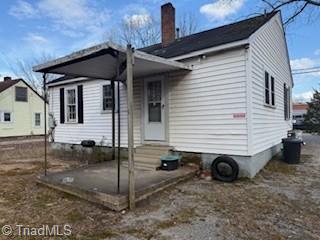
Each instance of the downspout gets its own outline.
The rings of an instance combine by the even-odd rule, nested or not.
[[[249,44],[245,46],[246,68],[246,114],[247,134],[247,155],[250,156],[253,154],[253,147],[252,120],[252,71],[252,50],[250,45]]]

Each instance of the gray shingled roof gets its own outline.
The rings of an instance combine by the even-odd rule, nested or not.
[[[162,44],[160,43],[143,48],[138,50],[154,55],[166,58],[170,58],[183,55],[192,52],[209,48],[229,43],[247,39],[256,31],[275,15],[278,12],[274,12],[262,15],[234,23],[209,30],[193,34],[176,40],[167,47],[162,47]]]
[[[278,12],[273,12],[262,15],[237,22],[227,25],[201,32],[190,35],[176,40],[167,47],[162,47],[162,44],[160,43],[143,48],[138,50],[154,55],[166,58],[170,58],[187,54],[192,52],[209,48],[225,44],[247,39],[255,32],[274,16]],[[69,76],[65,76],[60,78],[50,81],[50,83],[58,82],[74,78],[75,77]]]

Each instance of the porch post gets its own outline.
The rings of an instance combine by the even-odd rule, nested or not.
[[[131,210],[135,208],[135,188],[134,165],[134,158],[133,149],[134,145],[133,128],[133,49],[130,43],[127,46],[127,83],[128,115],[128,172],[129,176],[128,181],[129,197],[128,195],[129,201],[129,209],[132,209]]]
[[[47,102],[46,85],[46,73],[44,73],[43,76],[43,88],[44,106],[44,118],[43,116],[44,122],[44,174],[46,177],[47,173],[47,107],[46,100]]]
[[[112,160],[115,160],[115,81],[113,80],[111,81],[112,97]]]
[[[118,81],[117,84],[117,103],[118,117],[117,122],[118,122],[117,126],[118,136],[118,143],[117,160],[118,165],[117,178],[117,193],[120,194],[120,167],[121,163],[120,156],[121,136],[121,132],[120,131],[121,127],[120,114],[120,81]],[[119,55],[117,58],[117,79],[119,79]]]

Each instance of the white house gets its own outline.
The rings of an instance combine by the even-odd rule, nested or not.
[[[175,9],[170,3],[162,6],[162,42],[136,51],[140,56],[154,56],[158,62],[165,60],[169,63],[183,64],[190,67],[190,71],[178,70],[160,73],[146,65],[134,66],[150,72],[144,76],[134,78],[134,142],[136,149],[136,166],[147,164],[159,164],[152,149],[189,153],[198,153],[207,168],[218,155],[229,155],[239,164],[241,176],[253,177],[280,148],[281,139],[286,137],[288,129],[292,129],[291,112],[291,91],[293,84],[285,36],[280,12],[274,12],[180,38],[175,38]],[[112,89],[109,81],[98,79],[66,76],[52,81],[48,84],[50,97],[50,111],[57,121],[55,140],[56,145],[80,144],[82,140],[92,139],[99,145],[112,146]],[[120,115],[121,129],[121,147],[127,147],[127,101],[125,84],[120,83],[120,111],[116,113],[115,123]],[[75,56],[83,54],[86,49],[62,58],[76,64]],[[55,64],[60,69],[64,68],[57,59],[46,66]],[[90,52],[108,45],[103,44],[90,48]],[[43,65],[42,70],[49,72],[50,68]],[[146,146],[151,146],[149,150]]]

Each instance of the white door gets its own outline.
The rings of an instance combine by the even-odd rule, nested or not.
[[[164,85],[163,80],[160,76],[159,78],[145,79],[144,84],[144,124],[145,128],[144,131],[145,141],[165,141],[165,102]]]

